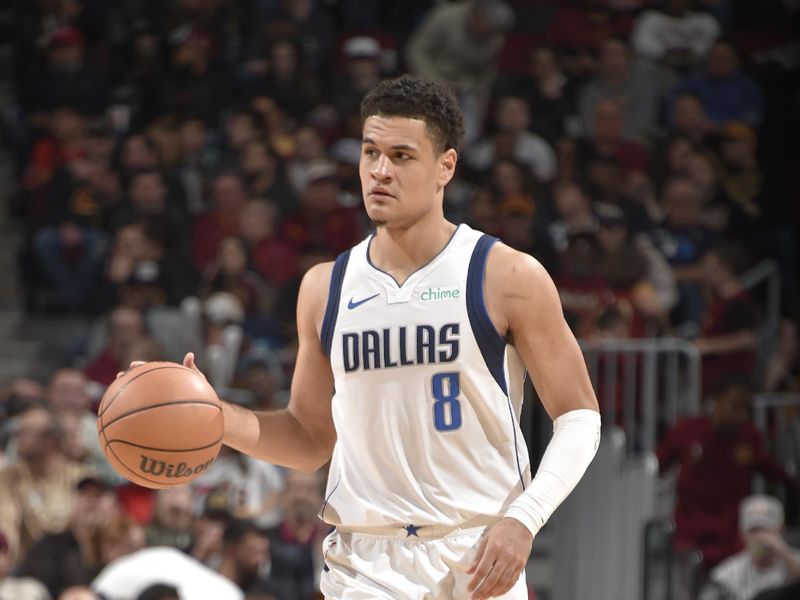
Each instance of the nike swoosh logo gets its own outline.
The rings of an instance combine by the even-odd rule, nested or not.
[[[348,309],[352,310],[353,309],[375,298],[381,294],[377,293],[372,296],[366,298],[359,301],[354,301],[352,296],[348,303]]]

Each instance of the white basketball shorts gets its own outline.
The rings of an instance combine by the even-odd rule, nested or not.
[[[327,600],[467,600],[471,597],[466,588],[472,577],[466,573],[476,553],[484,527],[465,529],[458,529],[439,537],[409,535],[406,529],[398,528],[395,533],[388,529],[380,534],[335,530],[324,539],[323,548],[325,564],[321,579],[321,590]],[[506,600],[527,600],[528,596],[524,570],[512,590],[499,598]]]

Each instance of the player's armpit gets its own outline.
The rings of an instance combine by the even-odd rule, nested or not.
[[[550,417],[554,419],[572,410],[585,409],[598,410],[598,406],[581,350],[564,317],[557,289],[550,276],[537,260],[497,242],[489,253],[486,269],[485,292],[489,314],[498,331],[513,343],[528,370],[539,397]]]
[[[332,263],[323,263],[312,268],[305,276],[301,285],[297,308],[297,320],[299,344],[289,406],[285,410],[256,412],[225,404],[225,444],[265,461],[299,470],[313,471],[325,464],[330,458],[336,439],[331,410],[331,402],[333,391],[333,376],[328,358],[325,354],[320,341],[319,332],[327,301]]]

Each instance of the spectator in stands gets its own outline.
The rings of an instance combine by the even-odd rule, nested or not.
[[[223,495],[210,494],[206,499],[202,514],[195,516],[192,525],[192,545],[188,552],[189,555],[205,565],[211,567],[218,565],[221,560],[223,548],[223,537],[225,529],[230,517],[226,510],[227,500]],[[221,508],[215,507],[218,500]]]
[[[325,143],[320,132],[312,126],[306,125],[297,128],[294,134],[294,152],[286,164],[286,173],[294,194],[300,194],[307,186],[310,168],[327,158],[326,154]]]
[[[116,233],[111,253],[107,260],[102,279],[90,295],[90,304],[96,313],[106,312],[115,306],[122,305],[140,310],[166,305],[177,306],[195,287],[194,274],[181,256],[166,253],[160,238],[154,235],[139,223],[123,226]]]
[[[291,590],[291,598],[311,598],[315,588],[315,565],[320,563],[319,549],[322,539],[327,532],[327,526],[316,516],[322,501],[322,486],[318,473],[304,473],[290,470],[286,478],[286,487],[282,494],[281,503],[283,510],[283,519],[278,527],[270,531],[270,537],[271,579],[280,581],[287,590]]]
[[[88,57],[85,37],[81,31],[71,23],[62,21],[63,27],[56,21],[50,21],[49,27],[55,27],[56,31],[50,31],[48,36],[40,37],[40,43],[46,47],[46,64],[37,65],[30,70],[30,75],[22,85],[21,94],[28,112],[49,111],[55,107],[67,104],[75,106],[84,114],[99,115],[109,103],[110,89],[108,73],[101,65],[100,61],[93,61]]]
[[[129,363],[121,360],[128,355],[130,346],[145,336],[145,329],[143,315],[139,310],[127,307],[117,307],[110,312],[105,321],[107,341],[105,347],[84,369],[84,373],[89,380],[108,386],[113,382],[119,372],[127,369]]]
[[[490,93],[496,74],[496,62],[504,42],[504,34],[513,24],[514,12],[503,0],[471,0],[467,2],[446,4],[431,9],[410,38],[406,47],[406,60],[411,72],[440,83],[450,85],[458,95],[465,118],[465,140],[468,144],[478,138],[482,121],[488,106]]]
[[[243,520],[232,520],[226,528],[223,540],[223,557],[218,569],[219,573],[234,583],[246,593],[252,590],[257,590],[266,584],[266,579],[263,575],[265,567],[270,558],[269,551],[269,539],[265,532],[258,528],[251,522]]]
[[[224,172],[215,176],[211,185],[211,211],[196,218],[194,223],[193,232],[192,252],[194,265],[198,272],[202,272],[208,265],[217,253],[220,243],[225,237],[238,235],[241,219],[241,212],[247,199],[245,191],[244,183],[239,175],[233,172]]]
[[[97,528],[114,518],[118,510],[113,489],[109,487],[106,481],[91,473],[81,478],[76,487],[75,501],[67,528],[62,531],[48,533],[41,537],[23,557],[18,566],[18,573],[37,579],[43,583],[54,598],[72,586],[89,584],[100,568],[93,551],[93,538]]]
[[[740,512],[739,525],[746,549],[728,558],[712,570],[710,578],[725,590],[726,598],[733,600],[752,600],[757,597],[762,599],[761,593],[794,583],[793,589],[796,593],[800,588],[797,584],[800,580],[800,551],[789,546],[782,536],[782,530],[784,526],[784,512],[782,504],[774,497],[762,495],[756,495],[745,498],[742,502]],[[790,598],[787,592],[780,598]],[[771,594],[763,598],[773,598]]]
[[[494,122],[497,130],[493,135],[479,140],[469,147],[465,153],[465,161],[469,167],[479,172],[488,172],[496,160],[514,160],[526,166],[532,176],[541,182],[550,181],[555,175],[557,166],[555,154],[550,146],[544,139],[529,131],[531,121],[528,103],[523,98],[510,96],[498,99],[494,113]]]
[[[623,38],[611,37],[604,41],[601,46],[597,75],[585,85],[581,91],[579,99],[580,112],[585,134],[592,137],[597,103],[606,97],[620,104],[623,115],[623,135],[626,139],[647,140],[655,131],[658,96],[657,92],[647,71],[633,64],[629,46]]]
[[[37,141],[33,148],[21,182],[23,189],[29,192],[34,192],[44,189],[52,180],[54,173],[62,166],[86,156],[85,132],[86,124],[85,117],[71,105],[63,105],[55,108],[50,115],[48,134]]]
[[[758,311],[754,301],[738,278],[748,267],[748,257],[743,247],[736,243],[725,242],[712,247],[703,257],[703,280],[709,289],[710,301],[705,311],[700,335],[694,340],[702,359],[703,390],[708,393],[722,377],[731,372],[752,376],[755,364],[756,331],[758,324]]]
[[[555,49],[550,46],[540,46],[532,51],[527,71],[514,76],[506,76],[498,79],[496,97],[502,97],[506,95],[523,98],[528,102],[530,111],[533,117],[530,129],[553,145],[568,130],[573,129],[570,119],[576,111],[576,86],[564,73],[559,64]]]
[[[703,306],[699,285],[705,274],[701,260],[706,251],[713,245],[715,238],[714,234],[702,225],[702,200],[696,186],[688,179],[681,177],[669,179],[663,186],[661,204],[665,214],[664,222],[651,233],[653,243],[666,259],[672,268],[679,287],[681,296],[677,314],[678,324],[687,322],[699,325],[701,318]]]
[[[203,274],[199,292],[201,297],[205,298],[216,292],[228,292],[233,294],[239,299],[246,314],[251,315],[262,312],[263,307],[269,303],[269,289],[259,275],[251,269],[246,243],[240,238],[236,237],[227,237],[221,241],[218,250],[218,254]]]
[[[15,562],[5,537],[0,530],[0,599],[7,600],[52,600],[46,588],[39,582],[32,578],[11,576]]]
[[[676,494],[674,548],[680,551],[701,550],[704,560],[704,568],[711,569],[725,558],[737,552],[741,547],[738,531],[738,513],[741,502],[749,494],[753,476],[759,473],[794,488],[796,484],[765,450],[764,441],[749,416],[752,388],[748,379],[739,375],[731,375],[732,370],[727,376],[719,380],[710,413],[678,420],[662,439],[656,451],[662,473],[674,465],[679,467]]]
[[[381,57],[382,51],[380,43],[377,39],[369,36],[353,36],[343,44],[342,51],[346,61],[344,74],[336,80],[327,94],[332,104],[341,115],[358,113],[361,100],[366,93],[377,85],[381,79]]]
[[[706,113],[715,126],[722,127],[733,122],[739,122],[756,127],[762,122],[765,109],[765,102],[763,94],[757,83],[741,71],[735,49],[729,41],[721,38],[713,44],[709,52],[705,71],[701,74],[689,77],[678,86],[676,93],[688,93],[697,97],[702,103]]]
[[[62,450],[69,456],[102,471],[108,470],[107,461],[100,448],[97,439],[96,415],[92,410],[86,377],[79,369],[61,368],[52,373],[46,392],[46,399],[50,408],[56,412],[61,430],[61,440]],[[70,430],[64,429],[65,424]]]
[[[293,247],[278,236],[278,230],[279,210],[275,203],[268,200],[256,199],[248,201],[241,213],[240,233],[248,248],[248,252],[257,273],[268,283],[280,287],[288,283],[297,273],[297,257]]]
[[[195,505],[195,513],[200,512],[200,507],[212,493],[216,501],[213,508],[226,510],[232,517],[252,520],[262,527],[273,527],[280,521],[279,494],[284,488],[284,477],[276,466],[252,458],[224,446],[219,457],[206,472],[191,483]]]
[[[155,144],[143,133],[138,132],[128,135],[122,143],[120,149],[119,164],[120,170],[123,177],[123,182],[127,185],[132,175],[139,172],[157,170],[159,166],[159,159]]]
[[[713,43],[720,36],[721,28],[717,20],[709,14],[691,11],[693,0],[665,0],[661,9],[654,8],[646,9],[637,18],[631,38],[634,51],[641,57],[679,71],[684,71],[695,67],[705,58]]]
[[[229,113],[225,118],[223,123],[222,158],[225,165],[230,168],[236,168],[240,161],[245,147],[258,139],[259,133],[255,113],[245,108],[238,108]]]
[[[192,543],[192,489],[186,486],[157,490],[155,498],[155,508],[153,520],[146,528],[146,534],[147,546],[172,546],[184,551],[190,548]]]
[[[114,515],[100,522],[92,531],[90,558],[98,571],[115,562],[120,558],[136,552],[145,547],[146,536],[144,527],[127,514],[123,513]]]
[[[231,88],[223,71],[215,66],[211,58],[211,40],[206,33],[187,25],[175,29],[169,36],[169,66],[167,71],[151,79],[144,94],[144,116],[149,121],[158,116],[167,113],[187,114],[192,113],[202,118],[208,124],[216,124],[221,109],[229,103]]]
[[[27,407],[44,402],[45,387],[35,380],[23,377],[17,377],[2,385],[0,389],[0,470],[5,464],[5,449],[10,437],[13,433],[12,429],[15,417],[22,413]]]
[[[636,336],[653,336],[667,329],[669,311],[677,300],[677,286],[669,266],[646,235],[631,232],[622,210],[617,206],[600,204],[595,207],[598,225],[597,238],[602,249],[602,259],[604,276],[617,298],[617,303],[624,303],[630,306],[631,333]]]
[[[586,230],[570,233],[568,240],[568,244],[560,259],[560,267],[555,278],[567,322],[578,338],[593,336],[599,314],[606,308],[615,304],[616,298],[603,276],[602,265],[602,250],[594,231]]]
[[[308,170],[307,182],[303,191],[300,195],[300,206],[295,212],[287,216],[283,224],[281,236],[300,253],[313,246],[321,246],[335,255],[353,245],[361,238],[362,228],[356,208],[340,205],[340,191],[336,166],[328,161],[316,161]]]
[[[619,101],[609,98],[601,98],[595,104],[592,119],[591,134],[580,140],[577,148],[579,161],[585,165],[596,159],[611,161],[621,169],[623,175],[630,171],[648,172],[649,158],[646,149],[638,142],[625,138],[623,108]]]
[[[265,20],[267,39],[289,38],[298,40],[300,51],[299,62],[312,73],[321,73],[329,63],[334,35],[335,35],[334,24],[324,5],[311,0],[280,0],[271,4],[277,5]]]
[[[295,204],[294,195],[282,168],[277,159],[266,143],[259,139],[248,143],[243,150],[241,162],[242,175],[246,185],[248,197],[255,198],[270,198],[284,211],[294,210]]]
[[[43,273],[52,298],[47,304],[55,308],[75,310],[81,306],[89,290],[96,280],[107,246],[106,237],[102,232],[91,225],[84,216],[76,213],[88,208],[94,213],[94,207],[72,205],[64,210],[49,210],[50,219],[54,219],[53,224],[38,231],[33,238],[33,247],[37,265]],[[69,200],[81,201],[78,197],[67,194]],[[89,200],[84,193],[83,200]]]
[[[17,460],[0,470],[0,529],[5,535],[15,556],[23,556],[35,541],[45,533],[61,531],[67,524],[73,506],[75,486],[85,470],[83,466],[68,459],[61,449],[61,435],[56,414],[46,406],[32,405],[19,415],[16,425],[15,437]]]
[[[591,200],[581,184],[576,181],[566,180],[555,183],[552,190],[554,206],[554,218],[548,227],[548,231],[553,245],[558,252],[562,252],[567,249],[570,235],[583,231],[596,231],[597,224],[595,215],[592,209]]]
[[[668,114],[669,125],[673,134],[686,138],[698,146],[704,145],[709,139],[712,134],[716,132],[716,127],[708,115],[700,99],[692,93],[684,92],[676,95],[671,106],[671,110]]]
[[[57,600],[101,600],[99,596],[90,588],[86,586],[75,586],[65,590],[59,595]]]
[[[128,187],[129,202],[124,203],[115,210],[111,220],[111,228],[116,230],[123,226],[135,223],[142,224],[152,235],[156,236],[164,247],[173,255],[186,255],[189,237],[185,214],[168,200],[168,188],[162,172],[154,169],[137,172],[131,175]]]
[[[553,23],[548,29],[547,38],[550,43],[564,49],[562,62],[571,75],[580,78],[594,73],[602,44],[608,36],[616,36],[628,38],[634,21],[615,0],[582,0],[579,5],[565,6],[561,3],[553,5],[557,12]]]
[[[260,96],[266,96],[272,98],[283,111],[295,118],[301,118],[320,102],[320,91],[317,78],[302,64],[300,55],[301,51],[299,45],[291,39],[277,38],[271,45],[268,52],[268,59],[269,69],[253,83],[248,92],[249,97]]]
[[[205,185],[211,174],[218,168],[221,161],[220,153],[210,142],[208,129],[203,120],[197,117],[190,116],[184,118],[179,125],[179,160],[172,174],[179,183],[188,213],[193,216],[201,213],[206,209],[204,194]]]
[[[155,584],[148,587],[137,596],[136,600],[181,600],[180,596],[176,587],[170,585],[160,584]]]

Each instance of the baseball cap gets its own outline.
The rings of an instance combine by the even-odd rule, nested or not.
[[[744,499],[740,507],[740,528],[743,533],[755,528],[763,528],[776,530],[781,528],[784,523],[784,510],[782,505],[778,500],[773,497],[765,495],[753,495]]]
[[[375,59],[379,57],[381,52],[381,48],[379,43],[375,38],[368,36],[356,36],[347,40],[343,46],[343,54],[350,59],[366,58]]]
[[[602,203],[596,203],[594,210],[598,223],[602,226],[627,225],[627,223],[624,211],[618,206],[612,204]]]
[[[329,161],[321,159],[310,161],[306,171],[306,180],[308,185],[320,181],[330,179],[335,179],[337,176],[337,170],[336,165]]]
[[[90,472],[86,474],[77,482],[76,487],[77,490],[82,490],[91,485],[110,490],[111,486],[108,481],[99,474],[94,472]]]

